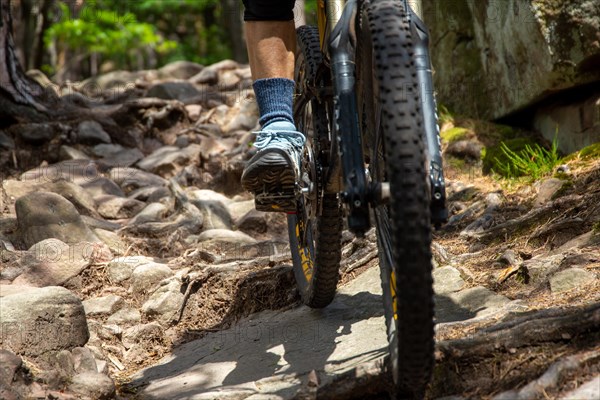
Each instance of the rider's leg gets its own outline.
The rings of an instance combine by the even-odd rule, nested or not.
[[[254,88],[260,112],[260,123],[263,130],[267,129],[271,123],[279,121],[279,129],[290,130],[294,131],[292,109],[293,95],[295,84],[293,80],[294,75],[295,51],[296,40],[295,35],[295,29],[293,21],[249,21],[245,23],[246,33],[246,39],[250,65],[254,81]]]
[[[246,37],[249,56],[254,81],[254,89],[259,108],[261,129],[257,134],[255,145],[258,149],[257,154],[250,159],[242,177],[242,184],[244,188],[256,194],[263,193],[283,192],[293,188],[299,174],[300,157],[305,138],[294,126],[292,109],[295,84],[293,80],[294,68],[295,34],[293,19],[294,0],[245,0]]]
[[[254,80],[273,78],[285,78],[293,80],[294,76],[295,49],[296,43],[295,29],[293,21],[247,21],[245,24],[246,40],[248,51],[250,65]]]

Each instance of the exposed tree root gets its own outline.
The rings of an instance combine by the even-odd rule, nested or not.
[[[558,361],[552,364],[542,376],[518,390],[507,391],[495,396],[492,400],[528,400],[538,398],[544,396],[547,390],[557,387],[563,377],[569,372],[581,368],[583,364],[600,360],[600,348],[590,351],[562,358]]]
[[[484,243],[489,243],[499,239],[503,239],[519,231],[523,231],[529,229],[533,226],[545,222],[554,216],[564,214],[564,210],[576,207],[584,203],[587,196],[571,195],[560,198],[541,207],[533,209],[523,216],[510,220],[492,227],[482,232],[469,232],[468,237],[474,238]]]
[[[450,358],[455,359],[460,358],[483,357],[499,350],[508,350],[538,343],[565,340],[570,339],[581,333],[590,332],[596,332],[600,330],[600,303],[595,303],[590,306],[565,309],[559,309],[555,308],[528,313],[514,319],[482,330],[473,336],[466,339],[461,339],[446,341],[439,344],[438,349],[442,355],[442,359]]]

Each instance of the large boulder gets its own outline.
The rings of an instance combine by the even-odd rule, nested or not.
[[[62,285],[70,279],[78,275],[91,264],[111,258],[110,250],[102,244],[85,242],[69,245],[57,239],[46,239],[32,246],[23,256],[20,262],[23,272],[14,280],[15,284],[41,287]]]
[[[22,290],[21,293],[4,296],[0,289],[0,319],[2,328],[0,332],[0,346],[21,355],[36,357],[45,357],[65,349],[69,350],[74,348],[83,346],[89,338],[89,334],[84,309],[81,300],[67,289],[60,287],[47,287],[43,288],[30,288]]]
[[[432,60],[435,71],[435,81],[439,101],[459,113],[494,119],[518,111],[554,93],[589,83],[600,81],[600,70],[597,63],[600,58],[600,3],[596,0],[516,0],[494,1],[460,0],[450,1],[439,0],[423,3],[424,19],[431,31]]]
[[[73,204],[58,194],[46,192],[31,193],[18,199],[15,205],[21,239],[27,248],[45,239],[56,238],[67,244],[85,241],[90,242],[100,242],[99,238],[85,225]]]

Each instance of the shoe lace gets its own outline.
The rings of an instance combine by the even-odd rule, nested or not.
[[[257,133],[257,137],[254,146],[259,149],[265,148],[270,145],[276,145],[278,144],[283,145],[288,142],[298,149],[302,149],[306,139],[305,139],[304,135],[299,132],[289,131],[285,131],[281,132],[277,131],[261,131]]]

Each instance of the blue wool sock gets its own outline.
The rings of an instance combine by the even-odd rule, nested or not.
[[[284,78],[269,78],[256,80],[253,85],[259,109],[260,116],[259,123],[263,129],[275,122],[279,122],[276,126],[280,129],[287,126],[287,130],[295,130],[293,118],[293,97],[296,83],[292,80]]]

